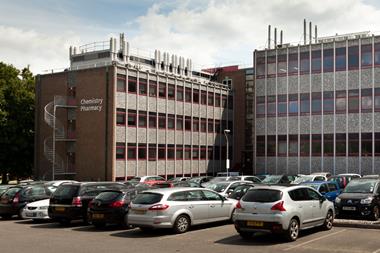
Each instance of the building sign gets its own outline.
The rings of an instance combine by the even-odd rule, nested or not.
[[[102,108],[103,99],[101,98],[92,98],[90,99],[81,99],[80,102],[80,111],[96,111],[101,112]]]

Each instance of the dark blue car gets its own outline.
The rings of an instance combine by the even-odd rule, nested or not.
[[[342,190],[339,187],[338,183],[334,181],[315,181],[311,182],[305,182],[301,184],[310,186],[316,190],[324,196],[329,200],[333,202],[334,202],[336,197],[340,194]]]

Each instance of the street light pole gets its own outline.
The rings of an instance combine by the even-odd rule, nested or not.
[[[224,133],[226,140],[226,166],[227,178],[229,175],[230,162],[229,157],[229,142],[228,135],[226,135],[230,133],[230,130],[228,129],[224,129]]]

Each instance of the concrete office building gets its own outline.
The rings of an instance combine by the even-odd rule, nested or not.
[[[71,178],[79,180],[123,180],[134,176],[159,175],[166,177],[175,176],[193,176],[209,174],[213,175],[220,171],[225,171],[226,143],[223,129],[233,129],[233,98],[229,85],[211,81],[212,75],[205,72],[193,70],[191,60],[155,50],[154,57],[147,57],[132,53],[123,35],[120,35],[119,47],[114,37],[106,42],[89,44],[78,48],[70,47],[70,67],[61,72],[37,76],[36,97],[35,177],[48,179]]]
[[[334,174],[349,172],[363,174],[380,174],[380,37],[365,32],[317,38],[317,26],[313,35],[311,22],[309,26],[309,36],[306,35],[306,20],[304,26],[304,43],[300,45],[282,44],[282,33],[278,44],[275,31],[274,47],[269,46],[264,50],[255,50],[254,55],[255,77],[255,134],[256,148],[255,157],[257,173],[271,173],[275,174],[286,173],[294,174],[301,173],[307,174],[312,172],[329,171]],[[271,42],[271,32],[269,26],[268,41]]]

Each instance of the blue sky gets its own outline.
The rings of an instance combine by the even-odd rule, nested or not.
[[[95,41],[107,40],[112,36],[117,37],[120,32],[124,32],[132,48],[136,48],[143,52],[152,52],[157,49],[191,58],[198,68],[237,64],[245,66],[252,65],[252,51],[265,47],[267,40],[267,25],[271,24],[279,29],[284,30],[284,42],[300,43],[302,36],[302,23],[304,17],[318,25],[320,37],[351,32],[368,31],[380,34],[380,1],[372,0],[322,0],[318,1],[304,0],[273,0],[269,1],[257,0],[136,0],[92,0],[61,1],[57,0],[15,0],[2,2],[0,10],[0,60],[14,65],[19,68],[29,65],[35,73],[41,73],[47,69],[68,67],[68,46],[73,45],[77,46]]]

